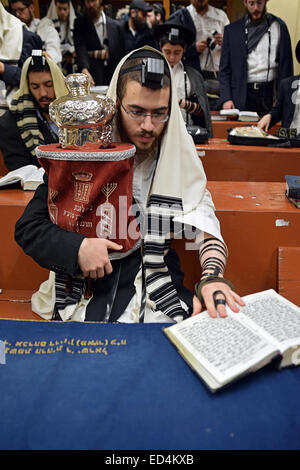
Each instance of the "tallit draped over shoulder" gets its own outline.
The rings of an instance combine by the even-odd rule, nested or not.
[[[171,83],[171,110],[166,130],[162,138],[159,157],[156,170],[150,192],[150,203],[157,195],[159,201],[173,201],[173,205],[180,204],[181,209],[174,220],[208,233],[223,241],[220,231],[219,223],[214,213],[215,208],[209,192],[206,188],[206,177],[202,163],[197,153],[192,137],[188,133],[178,103],[175,84]],[[120,70],[125,61],[137,51],[133,51],[122,59],[114,73],[107,94],[111,98],[116,102],[117,84]],[[164,60],[164,56],[158,51],[146,45],[143,49],[153,51],[161,55]]]

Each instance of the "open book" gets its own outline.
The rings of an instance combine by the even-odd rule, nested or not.
[[[246,111],[240,111],[237,109],[224,109],[220,110],[220,116],[225,116],[232,119],[236,118],[240,121],[247,121],[256,122],[259,120],[259,116],[256,112]]]
[[[250,374],[263,367],[277,357],[279,368],[300,364],[300,308],[270,289],[262,292],[243,297],[246,307],[240,307],[240,313],[234,313],[227,307],[228,314],[226,318],[211,318],[207,311],[164,329],[164,332],[187,362],[196,372],[213,393],[214,392],[246,375]]]
[[[4,176],[0,178],[0,187],[2,187],[16,183],[20,182],[21,186],[24,190],[34,190],[43,182],[44,168],[39,168],[34,165],[26,165],[10,172]]]

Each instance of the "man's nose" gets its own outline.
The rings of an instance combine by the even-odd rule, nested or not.
[[[47,96],[47,88],[43,86],[41,86],[39,92],[40,90],[40,96],[43,97]]]
[[[143,129],[149,132],[149,131],[153,131],[154,127],[151,116],[147,114],[144,119],[141,125],[142,129]]]

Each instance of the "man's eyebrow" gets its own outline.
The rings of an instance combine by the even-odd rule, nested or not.
[[[31,85],[36,85],[41,86],[39,85],[45,84],[43,85],[53,84],[53,80],[48,80],[45,82],[39,83],[41,82],[35,83],[37,82],[31,81],[28,83]]]
[[[128,104],[126,105],[132,108],[136,108],[134,109],[142,111],[147,111],[146,109],[136,104]],[[168,110],[170,108],[167,106],[162,106],[158,108],[156,108],[151,110],[151,112],[155,112],[164,111]]]

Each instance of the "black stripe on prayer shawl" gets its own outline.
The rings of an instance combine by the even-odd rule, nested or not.
[[[171,234],[174,230],[174,215],[182,215],[182,199],[164,196],[154,194],[149,199],[148,213],[147,220],[146,235],[144,239],[143,264],[145,271],[145,277],[146,285],[150,300],[154,302],[157,310],[172,318],[179,316],[185,318],[189,315],[182,307],[177,291],[174,286],[164,258],[165,252],[169,249],[172,242]],[[183,228],[181,223],[181,229]]]
[[[163,312],[171,318],[173,318],[178,315],[183,316],[184,312],[181,306],[180,302],[178,302],[178,294],[171,281],[164,284],[164,285],[157,289],[151,295],[151,299],[155,302],[157,309]]]
[[[154,194],[150,196],[149,201],[149,206],[160,205],[164,205],[173,206],[177,207],[177,210],[182,210],[183,206],[182,203],[182,199],[174,197],[158,195]]]
[[[70,293],[66,288],[68,284],[68,276],[63,274],[56,273],[55,278],[56,303],[56,308],[59,310],[63,310],[69,305],[73,305],[78,303],[84,293],[85,289],[85,284],[83,279],[72,278],[70,289]]]

